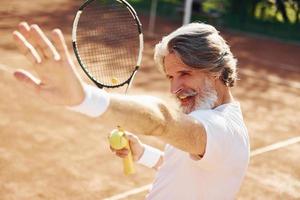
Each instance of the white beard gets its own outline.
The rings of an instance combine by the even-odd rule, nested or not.
[[[212,109],[214,106],[217,100],[218,99],[216,90],[213,87],[210,81],[206,79],[205,82],[205,84],[197,98],[196,97],[194,105],[192,104],[191,104],[187,106],[181,106],[181,110],[186,114],[188,114],[192,112],[193,111],[201,109]]]

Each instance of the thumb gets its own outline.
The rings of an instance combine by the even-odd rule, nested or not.
[[[32,91],[37,92],[39,88],[41,81],[28,72],[24,70],[18,70],[13,73],[13,74],[16,79],[24,86]]]
[[[131,133],[127,132],[125,134],[125,138],[129,140],[129,142],[134,143],[138,143],[139,141],[138,137],[135,135]]]

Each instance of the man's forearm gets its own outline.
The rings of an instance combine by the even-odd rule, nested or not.
[[[147,96],[129,96],[114,94],[110,94],[110,104],[106,112],[101,117],[101,121],[107,124],[111,124],[113,126],[120,125],[126,130],[130,132],[146,135],[151,135],[156,136],[162,139],[166,142],[182,150],[190,153],[203,155],[205,150],[206,140],[205,128],[198,122],[187,115],[169,108],[166,104],[159,99]]]
[[[166,126],[165,124],[166,120],[163,114],[160,109],[160,103],[158,99],[152,97],[146,96],[128,96],[116,94],[110,94],[110,103],[108,108],[106,112],[101,117],[101,121],[104,120],[105,122],[114,123],[115,125],[119,125],[125,129],[130,132],[137,133],[145,135],[162,135]]]

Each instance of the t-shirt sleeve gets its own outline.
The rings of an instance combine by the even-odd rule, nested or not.
[[[228,149],[230,145],[231,141],[230,132],[227,127],[226,122],[223,116],[216,112],[211,110],[199,110],[192,113],[189,115],[198,121],[204,126],[206,133],[207,137],[207,141],[204,156],[199,160],[193,160],[191,157],[191,162],[196,164],[201,167],[208,169],[214,169],[222,165],[222,164],[228,155]]]

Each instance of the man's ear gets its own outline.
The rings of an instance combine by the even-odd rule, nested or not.
[[[219,73],[221,72],[212,72],[211,75],[212,79],[216,80],[219,79],[221,74]]]

